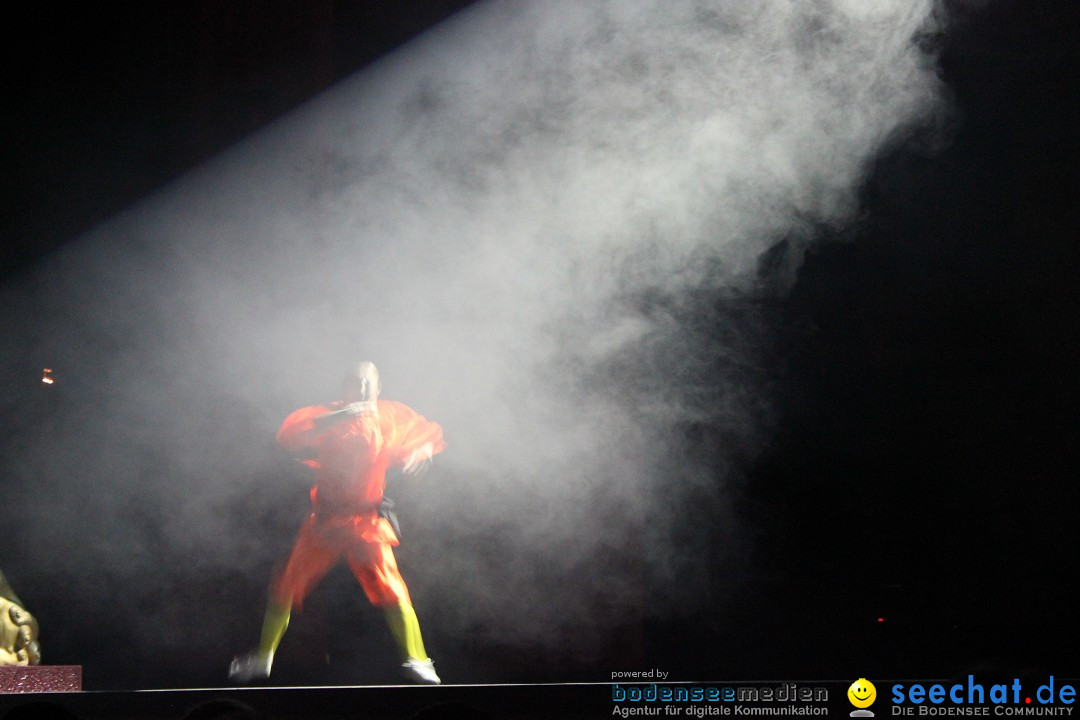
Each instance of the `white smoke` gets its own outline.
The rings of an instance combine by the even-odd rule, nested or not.
[[[43,524],[51,514],[110,516],[120,504],[151,522],[164,551],[243,568],[246,549],[264,539],[239,507],[260,491],[275,426],[289,409],[333,398],[346,361],[368,357],[381,365],[386,396],[404,401],[443,424],[451,447],[401,513],[424,533],[405,554],[417,562],[409,582],[450,634],[478,629],[509,642],[544,643],[597,632],[643,610],[642,581],[676,580],[717,535],[672,520],[671,511],[700,503],[723,518],[725,490],[759,442],[766,408],[755,379],[754,320],[698,312],[697,293],[734,298],[753,290],[759,256],[779,240],[850,219],[862,174],[875,153],[940,108],[934,59],[918,41],[939,21],[932,0],[609,0],[482,3],[54,256],[31,281],[7,291],[53,322],[46,333],[34,317],[7,318],[3,341],[94,370],[80,385],[93,399],[93,415],[58,419],[57,437],[73,438],[45,459],[34,442],[5,461]],[[155,549],[128,529],[81,547],[112,581],[155,567]],[[679,422],[720,427],[705,465],[679,455]],[[692,603],[686,592],[672,593],[671,606]],[[49,542],[73,546],[74,531]]]

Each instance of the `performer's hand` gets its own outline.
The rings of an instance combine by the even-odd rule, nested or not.
[[[354,402],[345,405],[342,409],[342,413],[348,416],[357,416],[365,412],[371,411],[373,404],[370,402]]]
[[[303,433],[303,437],[310,438],[339,423],[350,420],[364,413],[373,411],[376,403],[370,402],[352,402],[344,405],[338,409],[318,416],[313,419],[311,428]]]
[[[41,659],[40,646],[38,640],[38,624],[36,619],[19,604],[8,598],[0,596],[0,665],[38,665]]]
[[[428,443],[423,446],[413,451],[406,460],[401,470],[406,474],[417,477],[423,474],[430,466],[433,453],[433,447],[431,443]]]

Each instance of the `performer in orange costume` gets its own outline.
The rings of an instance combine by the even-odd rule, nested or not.
[[[273,580],[258,650],[233,660],[229,677],[239,681],[269,677],[275,652],[288,625],[292,608],[301,609],[304,598],[335,563],[344,558],[372,604],[382,608],[404,658],[403,670],[410,681],[437,685],[441,682],[425,652],[418,622],[406,585],[399,572],[392,549],[399,541],[391,524],[380,513],[387,468],[400,466],[406,474],[419,475],[445,446],[441,427],[402,404],[378,399],[380,388],[378,371],[373,363],[358,363],[345,378],[342,401],[299,409],[287,416],[277,434],[278,443],[292,452],[314,451],[315,458],[304,461],[317,470],[311,493],[312,511],[301,529],[284,571]]]

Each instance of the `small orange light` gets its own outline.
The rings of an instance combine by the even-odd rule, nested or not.
[[[48,374],[53,371],[49,368],[45,368],[43,372],[43,376],[42,377],[41,382],[45,384],[54,384],[54,379]]]

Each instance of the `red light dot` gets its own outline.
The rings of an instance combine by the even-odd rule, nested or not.
[[[885,622],[885,618],[883,617],[878,617],[877,620],[878,623],[882,623]]]
[[[1032,698],[1028,697],[1024,699],[1026,704],[1030,704],[1031,703],[1031,699]]]

